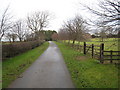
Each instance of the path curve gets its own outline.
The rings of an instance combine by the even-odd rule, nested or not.
[[[59,49],[55,43],[51,41],[49,41],[49,46],[45,52],[28,68],[21,76],[21,78],[16,79],[10,86],[9,84],[9,88],[74,88],[74,86],[71,79],[70,75],[64,62],[63,58]]]

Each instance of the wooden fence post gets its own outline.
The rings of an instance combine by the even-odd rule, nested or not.
[[[84,54],[86,54],[86,42],[84,42]]]
[[[78,43],[78,49],[80,49],[80,40]]]
[[[104,44],[103,42],[100,46],[100,62],[103,63],[104,61]]]
[[[112,63],[112,49],[110,52],[110,60],[111,58],[110,63]]]
[[[92,59],[94,56],[94,44],[92,44]]]

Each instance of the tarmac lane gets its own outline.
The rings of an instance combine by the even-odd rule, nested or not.
[[[74,88],[74,86],[72,82],[71,77],[68,70],[66,66],[62,55],[59,49],[55,43],[51,41],[49,41],[49,46],[45,52],[29,67],[26,71],[21,74],[19,78],[18,78],[10,84],[8,88]]]

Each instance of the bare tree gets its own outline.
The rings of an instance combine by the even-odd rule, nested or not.
[[[107,31],[105,27],[101,27],[103,28],[99,28],[101,29],[99,33],[101,41],[103,42],[104,40],[107,36],[106,31]]]
[[[52,40],[53,40],[57,41],[58,39],[58,34],[57,33],[53,33],[52,36]]]
[[[61,28],[60,29],[58,33],[58,36],[59,40],[64,40],[64,41],[70,38],[68,36],[68,31],[64,28],[63,27]]]
[[[19,21],[16,21],[13,25],[11,32],[12,32],[17,35],[17,36],[19,39],[19,41],[23,41],[24,37],[26,33],[26,27],[23,21],[21,20],[17,20]]]
[[[115,27],[113,28],[119,27],[120,30],[119,24],[120,26],[120,1],[118,0],[102,0],[104,1],[99,1],[99,5],[98,3],[99,9],[97,8],[94,9],[88,6],[84,5],[83,6],[85,7],[94,14],[98,16],[98,19],[95,21],[90,20],[93,22],[93,23],[100,27],[106,26],[110,26]],[[117,31],[119,30],[117,29],[116,29]]]
[[[43,36],[41,32],[39,31],[43,30],[43,28],[47,27],[49,22],[50,16],[49,18],[49,13],[44,11],[45,12],[36,12],[32,14],[27,17],[27,24],[28,28],[32,30],[36,35],[38,37],[35,37],[39,39],[43,38]]]
[[[85,37],[83,37],[87,34],[85,33],[88,32],[87,25],[84,23],[87,21],[83,20],[84,19],[80,16],[76,16],[74,20],[73,19],[74,23],[73,21],[74,30],[76,33],[76,40],[81,41],[85,40]]]
[[[26,33],[25,36],[25,41],[33,41],[35,36],[35,34],[33,33]]]
[[[6,37],[9,41],[9,42],[13,41],[11,42],[15,42],[16,38],[17,40],[17,35],[13,33],[8,33],[7,32]]]
[[[73,44],[75,39],[76,38],[73,26],[73,22],[74,21],[70,20],[68,21],[63,25],[65,26],[63,26],[66,31],[66,34],[68,34],[69,44],[71,39],[72,41],[73,39]]]
[[[0,41],[1,41],[6,32],[9,30],[11,24],[10,19],[13,17],[11,17],[9,13],[8,15],[8,12],[9,6],[8,6],[0,17]]]
[[[11,38],[14,43],[17,38],[17,35],[15,34],[11,34]]]
[[[27,18],[27,22],[28,28],[29,28],[33,31],[35,32],[36,31],[40,31],[44,28],[48,26],[49,20],[49,13],[47,12],[37,12],[33,13],[33,14],[28,16]]]
[[[7,32],[6,37],[9,41],[11,43],[12,40],[10,39],[12,38],[10,33],[8,33]]]
[[[69,37],[69,39],[73,41],[73,45],[74,44],[76,40],[80,40],[79,41],[84,39],[84,37],[83,37],[86,31],[85,27],[86,28],[84,21],[85,22],[81,16],[77,16],[73,19],[66,22],[68,23],[65,23],[64,27],[66,31],[67,30]]]

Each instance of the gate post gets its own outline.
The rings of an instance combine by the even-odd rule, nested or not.
[[[100,62],[103,63],[104,61],[104,44],[103,42],[100,46]]]
[[[112,63],[112,49],[110,52],[110,60],[111,58],[110,63]]]
[[[94,56],[94,44],[92,44],[92,59]]]
[[[86,54],[86,42],[84,42],[84,54]]]

